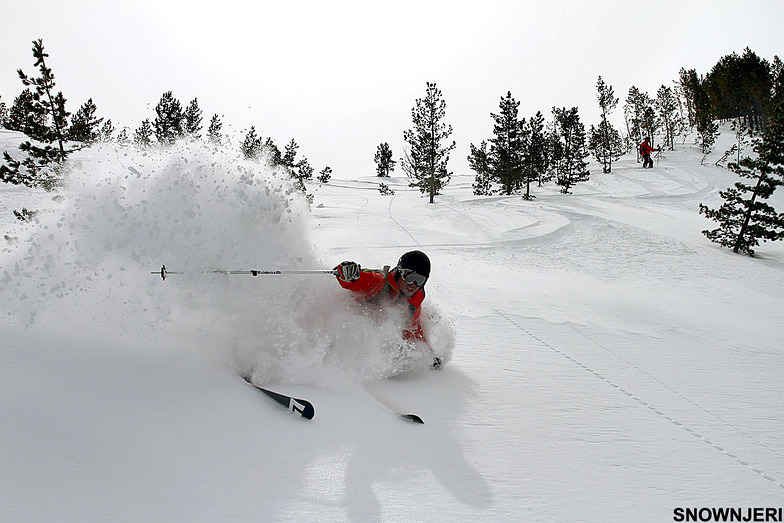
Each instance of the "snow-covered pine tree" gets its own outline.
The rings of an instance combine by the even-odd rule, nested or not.
[[[569,195],[569,189],[576,183],[589,180],[588,163],[584,160],[588,155],[586,148],[586,135],[584,125],[580,122],[577,106],[570,109],[553,107],[553,113],[556,133],[555,137],[560,145],[559,150],[560,154],[555,158],[556,184],[562,187],[561,192]]]
[[[100,137],[100,126],[104,118],[96,118],[96,112],[97,108],[92,99],[90,97],[79,109],[73,116],[71,120],[71,124],[68,130],[68,135],[69,139],[87,144],[91,144],[97,141]]]
[[[428,194],[430,203],[434,203],[434,198],[451,179],[451,174],[448,170],[449,153],[456,147],[455,141],[445,146],[441,144],[452,135],[452,126],[446,124],[442,121],[445,115],[446,102],[442,99],[442,93],[435,83],[426,82],[426,98],[416,100],[412,112],[413,128],[404,131],[404,140],[408,147],[401,162],[403,169],[411,180],[409,186],[418,188],[424,194]]]
[[[197,98],[194,98],[189,104],[185,110],[183,116],[184,121],[183,128],[184,133],[192,139],[197,140],[201,138],[200,132],[203,128],[202,121],[202,111],[198,104]]]
[[[378,145],[374,160],[378,177],[389,177],[394,168],[396,162],[393,158],[393,154],[389,143],[385,142]]]
[[[167,91],[162,96],[158,104],[155,109],[157,115],[153,123],[155,136],[160,145],[170,145],[180,138],[184,135],[184,114],[180,102],[173,95],[172,91]]]
[[[742,178],[733,187],[721,192],[721,196],[725,201],[719,209],[711,209],[700,203],[700,213],[719,223],[718,229],[702,231],[710,240],[723,246],[732,248],[734,252],[754,256],[753,247],[759,245],[759,240],[772,241],[784,239],[784,213],[779,213],[769,204],[763,201],[769,199],[778,186],[784,185],[784,97],[775,103],[769,122],[762,135],[762,139],[755,139],[754,149],[757,154],[756,158],[745,157],[739,163],[731,163],[727,166]],[[752,183],[744,183],[748,179]]]

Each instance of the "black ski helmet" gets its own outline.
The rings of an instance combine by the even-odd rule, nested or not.
[[[431,267],[430,261],[427,255],[418,250],[416,250],[407,252],[401,256],[396,267],[403,269],[409,269],[427,278],[429,278]]]

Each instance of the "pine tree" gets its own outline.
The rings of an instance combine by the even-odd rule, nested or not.
[[[297,153],[299,146],[293,138],[285,147],[282,159],[282,165],[292,170],[295,168],[296,159]]]
[[[153,126],[149,119],[145,119],[142,123],[141,126],[134,131],[134,142],[138,147],[142,148],[146,148],[152,146],[152,137],[154,133]]]
[[[330,179],[332,174],[332,170],[331,167],[327,166],[321,171],[320,172],[318,178],[317,178],[320,183],[327,184]]]
[[[183,116],[184,122],[184,133],[194,140],[197,140],[201,138],[200,132],[203,128],[202,123],[202,111],[199,107],[197,99],[195,97],[189,104],[185,111]]]
[[[601,122],[597,128],[591,127],[589,144],[598,162],[602,164],[604,173],[611,173],[612,163],[623,155],[624,151],[621,136],[608,120],[609,115],[615,108],[619,100],[614,94],[613,88],[605,83],[600,75],[597,82],[597,98],[601,111]]]
[[[711,111],[717,119],[726,119],[743,118],[748,126],[754,130],[765,126],[771,106],[773,82],[770,63],[759,57],[747,47],[741,57],[734,53],[722,57],[705,77],[702,83],[709,96]]]
[[[391,172],[394,171],[394,167],[396,162],[393,158],[393,154],[389,144],[385,142],[378,145],[374,160],[378,177],[389,177]]]
[[[490,146],[489,157],[494,178],[500,185],[502,194],[510,195],[519,192],[523,184],[523,164],[524,150],[523,132],[518,115],[519,102],[511,96],[511,92],[507,92],[506,97],[501,99],[499,106],[500,110],[498,114],[491,113],[494,123],[494,137],[490,139]]]
[[[694,92],[695,122],[697,134],[696,142],[701,148],[703,154],[706,155],[711,152],[719,133],[719,127],[715,120],[711,107],[710,96],[702,83],[698,83],[692,87]]]
[[[241,145],[241,152],[246,159],[259,159],[262,152],[262,139],[257,135],[255,126],[251,126]]]
[[[780,58],[776,55],[773,60],[771,67],[772,88],[771,91],[773,105],[775,106],[776,100],[783,96],[784,96],[784,64]]]
[[[265,139],[262,147],[268,159],[269,163],[274,166],[283,165],[283,156],[280,150],[271,137]]]
[[[644,94],[640,92],[638,88],[633,86],[629,89],[626,101],[624,105],[624,115],[626,123],[628,136],[635,146],[642,142],[643,133],[642,128],[643,116],[645,109],[645,101]]]
[[[641,129],[644,135],[650,139],[650,145],[654,146],[655,139],[657,131],[660,129],[662,123],[655,110],[653,104],[653,102],[647,94],[644,95],[645,105],[641,125]]]
[[[695,88],[700,83],[695,69],[687,70],[681,68],[679,72],[679,79],[677,83],[680,96],[684,97],[687,111],[687,123],[690,128],[694,127],[696,123],[695,94]]]
[[[530,133],[526,156],[526,167],[527,171],[526,178],[529,183],[535,180],[541,185],[548,168],[547,139],[544,129],[545,129],[544,118],[541,112],[537,111],[536,115],[529,119],[528,126]]]
[[[311,180],[313,176],[314,168],[310,164],[306,157],[296,162],[293,170],[291,172],[291,176],[294,181],[294,184],[301,192],[306,193],[306,187],[305,182]]]
[[[155,136],[159,144],[164,145],[170,145],[180,138],[184,135],[184,114],[180,102],[174,97],[172,91],[167,91],[162,96],[155,110],[157,115],[153,123]]]
[[[493,189],[492,187],[493,177],[486,141],[482,141],[479,148],[475,147],[474,144],[470,144],[470,154],[468,158],[469,167],[476,173],[474,185],[472,184],[474,195],[493,195]]]
[[[451,179],[451,174],[448,170],[449,153],[456,147],[455,141],[443,147],[442,142],[449,139],[452,133],[452,127],[442,122],[445,115],[446,102],[443,100],[441,92],[434,83],[426,82],[426,98],[416,100],[412,113],[413,128],[404,132],[404,140],[409,148],[403,153],[402,166],[408,177],[413,180],[409,185],[420,189],[423,194],[428,193],[430,203],[434,203],[434,198]]]
[[[109,142],[113,139],[113,135],[116,130],[113,125],[111,119],[107,119],[101,128],[100,133],[100,139],[104,142]]]
[[[68,137],[72,140],[87,144],[91,144],[97,141],[100,136],[100,126],[104,118],[96,118],[95,114],[97,109],[91,98],[80,107],[71,120],[71,124],[68,130]]]
[[[774,110],[768,125],[764,131],[761,140],[757,139],[754,147],[757,157],[753,159],[746,156],[739,164],[732,163],[728,166],[743,179],[719,194],[725,201],[719,209],[713,210],[700,203],[700,213],[719,223],[719,228],[712,230],[703,230],[703,234],[712,241],[726,247],[732,248],[735,253],[754,255],[753,247],[759,245],[759,240],[784,240],[784,213],[779,213],[770,205],[762,201],[769,199],[778,186],[784,185],[784,99],[774,103]],[[743,183],[747,178],[752,183]]]
[[[576,183],[588,180],[589,176],[588,164],[584,159],[589,155],[586,151],[586,136],[584,126],[580,121],[577,106],[570,109],[553,107],[555,128],[557,133],[556,137],[559,143],[560,154],[555,159],[556,177],[556,183],[562,187],[561,192],[569,195],[569,189]]]
[[[66,100],[61,91],[54,94],[55,83],[52,71],[46,64],[46,54],[41,39],[33,41],[32,51],[39,71],[39,77],[28,77],[20,68],[17,74],[25,87],[34,87],[33,91],[26,89],[12,108],[9,116],[10,124],[21,128],[26,135],[36,142],[26,141],[20,144],[19,150],[27,156],[20,160],[12,158],[6,151],[3,156],[6,164],[0,165],[0,180],[11,183],[39,187],[51,190],[60,183],[60,172],[68,154],[73,151],[65,148],[65,131],[69,114],[65,109]],[[57,142],[57,147],[50,145]]]
[[[671,88],[662,85],[657,92],[657,97],[655,102],[659,118],[662,123],[664,128],[665,138],[664,146],[669,147],[670,151],[674,149],[675,135],[680,126],[677,112],[678,104],[676,95]]]
[[[0,101],[0,128],[7,129],[8,112],[8,108],[4,102]]]
[[[597,127],[591,126],[589,132],[589,148],[593,153],[598,163],[602,164],[604,173],[611,173],[612,162],[619,159],[626,151],[623,140],[617,130],[607,121],[603,119]]]
[[[36,61],[34,66],[39,68],[39,77],[33,78],[29,77],[19,68],[18,73],[19,77],[25,86],[33,86],[35,91],[32,97],[33,110],[44,114],[51,119],[52,124],[51,128],[40,128],[41,135],[27,135],[43,143],[52,143],[57,142],[59,149],[59,162],[65,161],[67,153],[64,146],[68,114],[65,109],[65,99],[61,92],[54,94],[55,80],[53,72],[46,64],[45,60],[49,55],[44,52],[44,47],[41,39],[33,41],[32,53]]]
[[[524,117],[520,121],[520,145],[521,167],[521,184],[525,186],[525,191],[522,198],[528,200],[535,198],[530,194],[530,188],[531,182],[535,181],[538,177],[538,173],[533,169],[532,159],[531,144],[533,131],[529,125],[529,123]]]
[[[295,188],[303,193],[307,191],[305,182],[312,179],[314,170],[306,158],[297,160],[299,146],[293,138],[286,146],[282,157],[272,141],[268,139],[266,148],[270,154],[270,159],[275,165],[279,165],[285,168],[288,172],[293,181]],[[312,201],[312,195],[307,195],[308,200]],[[274,154],[277,150],[277,155]]]
[[[29,88],[21,92],[14,101],[8,112],[6,123],[8,129],[20,132],[28,136],[41,136],[47,132],[47,117],[45,112],[38,110],[33,104],[33,94]]]
[[[208,129],[208,138],[210,142],[220,146],[222,139],[222,133],[221,135],[222,123],[218,115],[214,114],[211,119]]]

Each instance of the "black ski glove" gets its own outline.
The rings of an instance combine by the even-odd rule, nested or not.
[[[338,271],[338,273],[336,277],[340,280],[346,282],[352,282],[358,280],[360,276],[360,265],[352,261],[344,261],[334,269]]]

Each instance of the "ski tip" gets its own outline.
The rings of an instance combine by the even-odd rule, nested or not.
[[[425,423],[423,419],[419,416],[415,414],[405,414],[399,413],[398,415],[402,418],[407,420],[413,423],[419,424],[423,424]]]

